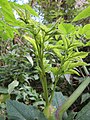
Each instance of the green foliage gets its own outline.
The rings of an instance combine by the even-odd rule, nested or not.
[[[8,101],[7,102],[7,111],[9,119],[9,120],[13,120],[11,119],[16,120],[37,120],[35,119],[39,120],[42,119],[43,120],[47,120],[44,116],[42,112],[39,111],[39,110],[32,106],[28,106],[22,103],[16,101],[12,101],[10,100]]]
[[[76,21],[83,19],[84,19],[90,16],[90,11],[89,13],[90,9],[90,6],[88,7],[78,14],[73,20],[73,22]]]
[[[22,120],[33,120],[37,119],[38,120],[42,118],[42,120],[46,120],[46,118],[49,120],[54,120],[58,119],[62,120],[63,115],[66,111],[75,101],[80,95],[88,85],[90,83],[90,79],[88,76],[81,84],[68,99],[69,100],[63,101],[64,99],[62,93],[57,93],[55,92],[58,81],[60,81],[60,77],[64,76],[66,74],[75,74],[80,75],[77,68],[81,65],[84,69],[84,73],[85,71],[87,76],[89,72],[85,66],[88,64],[81,59],[86,58],[84,57],[88,56],[88,52],[84,52],[80,50],[81,47],[89,45],[89,42],[85,44],[82,40],[81,37],[85,37],[89,39],[89,24],[85,25],[84,27],[80,27],[72,23],[64,23],[62,20],[58,19],[56,23],[53,25],[48,25],[46,26],[40,23],[39,23],[32,19],[31,14],[35,16],[39,16],[37,14],[28,4],[22,5],[17,4],[13,2],[3,1],[2,0],[0,4],[2,13],[1,17],[2,21],[0,23],[1,28],[0,29],[2,34],[1,35],[1,39],[11,39],[14,38],[14,32],[18,33],[23,41],[20,43],[22,44],[18,43],[15,45],[9,45],[10,48],[8,49],[6,44],[6,48],[7,48],[5,52],[1,51],[0,61],[4,62],[3,63],[3,64],[0,68],[0,80],[3,85],[6,80],[8,81],[8,90],[9,96],[6,95],[4,101],[12,94],[16,95],[16,100],[21,100],[27,103],[29,105],[32,100],[35,106],[37,106],[43,104],[44,106],[44,113],[46,117],[44,117],[43,113],[38,110],[34,107],[25,105],[25,104],[14,101],[9,100],[8,102],[7,100],[7,109],[8,117],[9,119]],[[34,80],[39,79],[42,85],[43,92],[42,96],[39,96],[35,90],[30,86],[30,82],[33,77]],[[84,14],[89,12],[87,12],[89,8],[90,7],[88,7],[77,16],[73,21],[76,21],[89,16],[88,13],[85,17]],[[14,13],[13,15],[13,10],[15,10],[18,14],[19,20],[15,18]],[[51,73],[54,79],[52,80],[51,81],[52,77],[50,76],[50,82],[48,77]],[[8,6],[8,11],[6,11],[6,7],[4,10],[4,4]],[[49,81],[52,87],[51,89],[49,86]],[[58,111],[58,116],[56,117],[55,115]],[[4,37],[4,32],[6,32],[5,38]],[[25,40],[27,40],[28,46],[25,41]],[[61,101],[63,102],[59,102],[59,98]],[[47,2],[47,4],[50,3],[51,2]],[[57,109],[54,108],[55,105]],[[67,4],[69,4],[68,1]],[[79,32],[82,31],[82,33]],[[4,93],[6,92],[5,90]],[[12,93],[15,92],[17,93]]]
[[[83,34],[85,34],[85,37],[88,39],[90,39],[90,33],[89,35],[90,31],[90,24],[88,24],[84,26],[83,29]]]
[[[0,66],[0,81],[4,81],[6,80],[7,82],[7,79],[9,83],[10,82],[14,80],[20,80],[18,81],[23,82],[25,77],[25,74],[28,74],[29,71],[32,67],[31,63],[27,60],[26,56],[28,52],[29,48],[28,50],[26,46],[22,46],[22,49],[21,46],[17,45],[11,45],[13,46],[9,49],[11,50],[8,50],[7,54],[3,54],[3,53],[1,54],[0,59],[3,63],[6,63],[2,66]]]
[[[81,111],[77,113],[77,115],[75,119],[76,120],[86,120],[84,119],[89,120],[90,116],[90,102],[84,107],[83,107]]]

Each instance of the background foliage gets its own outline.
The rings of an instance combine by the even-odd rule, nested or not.
[[[1,108],[0,115],[1,119],[14,119],[21,120],[28,119],[33,120],[38,119],[36,120],[42,119],[46,120],[46,116],[49,119],[59,119],[60,107],[66,105],[65,107],[70,107],[69,109],[65,108],[63,119],[71,120],[73,119],[77,120],[81,120],[85,117],[88,120],[90,112],[89,108],[90,98],[90,88],[89,84],[90,62],[89,57],[90,59],[90,22],[89,18],[90,14],[88,11],[90,11],[90,2],[85,0],[79,0],[81,1],[73,0],[69,1],[61,0],[52,0],[48,1],[42,0],[34,0],[28,1],[28,4],[25,4],[23,0],[20,5],[18,2],[20,1],[9,2],[5,0],[4,1],[0,0],[0,14],[1,12],[0,19],[0,110]],[[74,96],[77,100],[75,101],[72,94],[75,90],[82,82],[85,87],[79,89],[79,91],[83,92],[81,96],[76,93],[76,97]],[[71,95],[72,100],[73,101],[69,102],[74,105],[68,105],[63,103],[69,103],[67,99]],[[38,110],[43,111],[45,108],[44,114]],[[51,104],[48,108],[47,106],[49,101],[50,105]],[[12,100],[8,100],[6,104],[5,103],[8,98]],[[35,114],[30,114],[33,110]],[[63,109],[61,109],[61,117],[62,113]],[[87,82],[84,82],[86,78]]]

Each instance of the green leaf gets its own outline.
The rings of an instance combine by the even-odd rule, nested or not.
[[[74,120],[90,120],[90,102],[84,107],[83,107],[81,111],[77,113],[76,119]]]
[[[63,106],[62,105],[66,100],[65,96],[62,96],[64,95],[60,92],[55,92],[54,97],[52,103],[52,105],[56,107],[57,109],[59,106]]]
[[[88,41],[85,46],[90,46],[90,41]]]
[[[58,108],[62,106],[66,101],[66,97],[60,92],[55,92],[54,97],[52,103],[52,105],[56,108],[55,115],[58,120],[58,116],[59,118],[58,114],[59,110]],[[68,114],[65,112],[64,115],[64,117]],[[54,114],[53,113],[53,115],[54,115]],[[52,120],[52,119],[51,118],[51,120]],[[56,119],[55,118],[55,120],[56,120]]]
[[[8,1],[6,0],[0,0],[0,4],[2,13],[4,16],[5,20],[9,22],[13,22],[13,24],[16,20],[13,13],[12,9]]]
[[[8,93],[11,94],[11,93],[14,89],[16,87],[20,84],[19,83],[17,80],[14,80],[13,82],[8,85]]]
[[[90,16],[90,6],[88,7],[78,14],[73,20],[73,22],[86,18]]]
[[[30,42],[33,46],[36,51],[37,49],[37,47],[34,39],[28,36],[24,36],[24,38]]]
[[[2,93],[7,94],[8,93],[8,89],[4,87],[0,86],[0,93]]]
[[[42,119],[43,120],[47,120],[44,116],[42,112],[39,111],[39,110],[32,106],[26,105],[22,103],[18,102],[14,100],[15,101],[9,100],[7,102],[7,112],[9,120],[38,120]]]
[[[73,63],[72,62],[69,66],[70,69],[80,66],[84,66],[88,64],[84,62],[79,61],[81,62]]]
[[[90,98],[90,93],[86,93],[82,95],[82,98],[81,103],[85,102],[86,100]]]
[[[68,50],[70,50],[81,46],[85,46],[84,45],[81,41],[76,40],[69,46]]]
[[[62,23],[58,25],[58,28],[62,34],[66,34],[65,35],[70,33],[74,31],[75,29],[73,25],[69,23],[70,24],[64,23]]]
[[[33,67],[33,60],[31,56],[29,54],[29,53],[25,56],[31,64]]]
[[[33,15],[37,17],[38,17],[38,15],[35,11],[35,10],[30,7],[30,5],[26,4],[22,5],[24,6],[27,11],[28,11]]]
[[[61,61],[63,58],[63,56],[61,54],[59,49],[53,49],[54,52]]]
[[[29,13],[37,17],[38,17],[38,15],[35,10],[30,7],[31,6],[27,4],[21,5],[14,2],[11,2],[10,4],[12,7],[13,8],[18,12],[17,9],[20,10],[22,10],[22,14],[23,12],[23,10],[27,10]],[[24,15],[22,15],[22,16],[23,16]]]
[[[70,69],[68,71],[67,70],[65,74],[78,74],[76,75],[80,76],[78,72],[76,70]]]
[[[62,64],[62,69],[63,71],[67,71],[69,67],[69,65],[72,63],[69,61],[65,61],[63,65]]]
[[[88,24],[84,26],[82,30],[83,30],[83,34],[85,34],[87,39],[90,39],[90,24]]]
[[[77,59],[81,60],[79,59],[84,58],[89,54],[86,52],[76,52],[74,53],[70,53],[66,59],[67,61],[67,59],[70,60],[74,60],[76,59],[79,60]]]

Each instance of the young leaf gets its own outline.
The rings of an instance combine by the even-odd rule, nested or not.
[[[24,36],[24,38],[30,42],[33,46],[36,51],[37,49],[37,47],[34,39],[28,36]]]
[[[77,60],[81,58],[85,58],[88,54],[87,52],[76,52],[74,53],[70,53],[66,59],[67,60],[68,59],[69,60],[73,60],[77,59]]]
[[[76,63],[71,63],[69,66],[70,69],[72,69],[79,66],[84,66],[88,64],[84,62],[78,62]]]
[[[62,23],[58,25],[58,29],[61,31],[59,32],[63,34],[66,35],[74,31],[75,29],[73,25],[72,24]]]
[[[64,74],[78,74],[76,75],[80,76],[78,72],[75,70],[71,69],[65,72],[67,73]]]

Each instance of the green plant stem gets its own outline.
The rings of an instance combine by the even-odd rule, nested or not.
[[[52,98],[53,99],[56,86],[59,78],[58,79],[58,74],[55,79],[55,83],[52,91],[50,100],[49,101],[49,106],[52,102]]]
[[[85,79],[80,85],[73,93],[68,99],[62,106],[60,110],[59,111],[59,120],[62,120],[63,113],[71,106],[80,95],[85,89],[88,85],[90,82],[90,77],[89,77]]]
[[[37,60],[37,64],[40,68],[41,69],[39,73],[40,79],[40,80],[42,84],[44,95],[45,100],[46,104],[47,107],[49,102],[48,99],[48,92],[47,81],[45,71],[43,60],[44,54],[44,37],[43,40],[42,44],[41,42],[39,46],[36,36],[35,37],[36,42],[38,53]]]

